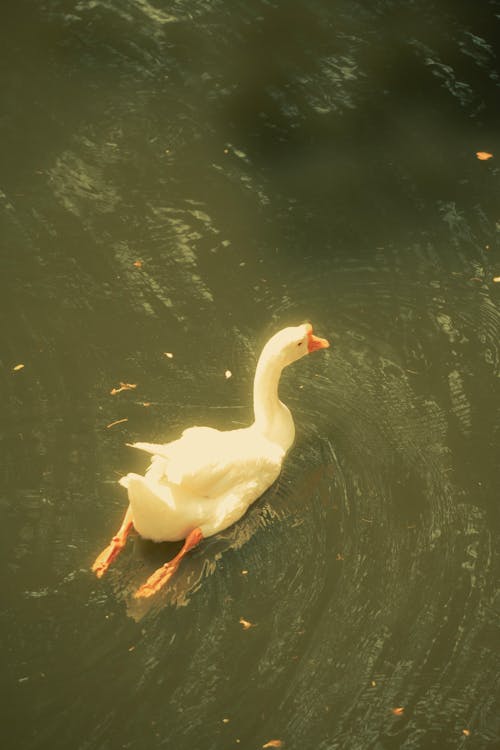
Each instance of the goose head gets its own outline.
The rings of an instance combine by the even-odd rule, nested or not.
[[[329,348],[329,342],[314,335],[311,324],[307,323],[298,326],[285,328],[274,335],[265,345],[257,365],[254,382],[254,410],[255,416],[254,429],[287,451],[293,442],[295,433],[293,419],[288,408],[279,400],[278,387],[281,373],[284,368],[308,354],[317,350]]]
[[[277,366],[282,368],[292,363],[306,355],[317,350],[329,347],[329,343],[326,339],[318,337],[313,334],[313,329],[311,323],[307,323],[300,325],[283,329],[277,333],[269,340],[264,348],[263,353],[264,358],[275,362]]]

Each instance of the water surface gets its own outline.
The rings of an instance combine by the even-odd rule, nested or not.
[[[498,513],[500,284],[498,134],[499,68],[495,49],[500,3],[364,2],[288,2],[47,0],[10,5],[2,30],[3,86],[0,204],[2,220],[2,504],[4,686],[8,742],[24,749],[257,748],[279,738],[287,749],[366,750],[497,747],[500,740],[498,693]],[[124,444],[136,440],[167,441],[192,423],[232,428],[249,423],[254,366],[261,347],[273,331],[309,319],[333,347],[286,370],[280,392],[297,420],[297,439],[279,480],[238,524],[191,553],[172,586],[147,606],[135,604],[131,594],[177,547],[132,540],[105,580],[97,581],[88,570],[117,527],[127,504],[116,478],[146,464]],[[123,381],[137,388],[109,395]],[[477,150],[494,156],[480,162]]]

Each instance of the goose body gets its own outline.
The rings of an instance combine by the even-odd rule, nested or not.
[[[294,441],[295,429],[290,411],[278,398],[278,385],[282,370],[289,364],[314,350],[329,347],[328,342],[313,335],[311,324],[282,329],[267,342],[258,361],[254,383],[254,422],[247,428],[224,431],[198,426],[185,430],[177,440],[164,444],[137,442],[132,446],[152,455],[151,463],[144,475],[129,473],[119,481],[128,491],[129,509],[121,531],[127,526],[125,536],[133,526],[142,537],[158,542],[188,540],[195,530],[196,543],[223,530],[241,518],[249,507],[279,477],[284,457]],[[104,551],[93,566],[97,574],[101,576],[110,564]],[[141,595],[151,595],[149,589]]]
[[[145,475],[129,474],[120,481],[127,488],[135,528],[140,535],[154,541],[174,541],[185,539],[193,528],[198,527],[206,538],[226,528],[240,518],[246,510],[278,477],[284,455],[283,449],[258,433],[253,427],[225,432],[205,427],[194,427],[185,431],[180,439],[165,445],[139,443],[134,446],[153,454],[151,464]]]

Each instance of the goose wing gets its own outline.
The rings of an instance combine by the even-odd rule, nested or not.
[[[243,484],[255,486],[255,490],[264,489],[274,482],[280,472],[284,453],[283,449],[248,428],[230,431],[221,431],[206,427],[195,427],[185,430],[181,438],[168,444],[136,443],[132,445],[153,455],[153,466],[158,470],[160,462],[155,457],[161,457],[163,461],[163,481],[169,484],[176,485],[191,494],[209,498],[219,497]]]

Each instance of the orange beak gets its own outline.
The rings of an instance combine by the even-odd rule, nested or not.
[[[312,330],[312,326],[308,326],[309,329],[307,333],[308,337],[308,352],[310,353],[320,349],[329,348],[330,344],[329,344],[328,340],[313,335]]]

